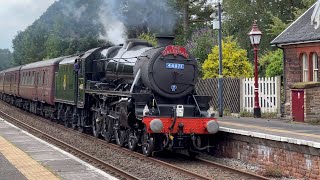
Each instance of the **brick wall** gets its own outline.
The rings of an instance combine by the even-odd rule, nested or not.
[[[320,167],[320,153],[319,149],[313,148],[311,147],[279,142],[263,139],[239,135],[232,134],[223,132],[219,132],[215,138],[215,142],[216,144],[215,149],[211,152],[215,155],[220,155],[225,157],[238,159],[248,163],[260,166],[262,169],[271,168],[269,167],[280,169],[281,173],[285,176],[290,176],[296,178],[304,178],[313,180],[320,179],[320,173],[319,175]]]
[[[302,80],[302,67],[301,54],[306,53],[309,59],[310,54],[315,52],[318,56],[318,67],[320,67],[320,57],[319,59],[320,53],[320,43],[309,43],[311,44],[306,44],[294,45],[284,46],[285,61],[285,65],[284,69],[286,74],[285,75],[284,82],[286,86],[285,90],[286,90],[285,114],[285,115],[290,118],[292,117],[291,94],[291,89],[288,87],[294,83],[301,82]],[[318,81],[320,81],[320,71],[318,71]]]
[[[284,70],[285,68],[286,75],[284,79],[286,86],[286,99],[287,101],[285,103],[285,115],[288,117],[292,117],[291,110],[292,107],[290,101],[291,103],[291,89],[289,88],[291,84],[301,81],[302,69],[299,59],[297,56],[296,48],[292,47],[287,47],[289,48],[284,49],[285,57],[285,65]]]

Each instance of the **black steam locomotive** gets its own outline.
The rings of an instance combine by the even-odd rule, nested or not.
[[[92,130],[94,137],[102,137],[109,142],[114,141],[120,146],[126,146],[133,151],[140,147],[146,156],[150,156],[153,152],[165,149],[186,149],[192,152],[209,148],[210,136],[218,131],[219,126],[215,118],[207,113],[209,106],[210,97],[196,95],[194,87],[198,77],[197,61],[184,47],[172,45],[173,37],[158,37],[158,46],[154,47],[145,41],[135,39],[127,40],[125,44],[117,46],[105,47],[92,49],[82,54],[57,58],[24,65],[0,72],[1,93],[0,98],[27,111],[55,120],[80,131]]]
[[[158,37],[158,47],[153,47],[147,42],[139,40],[129,40],[122,46],[114,46],[101,50],[102,59],[94,60],[93,62],[101,66],[105,69],[104,73],[99,75],[98,81],[88,81],[86,91],[95,101],[96,107],[91,109],[94,111],[92,122],[93,133],[97,138],[100,134],[108,141],[114,139],[119,146],[123,146],[128,145],[129,149],[134,150],[140,145],[144,154],[148,156],[153,152],[165,149],[175,149],[202,150],[208,148],[208,146],[203,147],[202,145],[207,143],[209,135],[217,132],[219,127],[217,121],[207,113],[208,108],[208,102],[212,99],[207,96],[200,96],[195,94],[195,84],[197,81],[198,72],[196,59],[183,47],[172,45],[173,37]]]

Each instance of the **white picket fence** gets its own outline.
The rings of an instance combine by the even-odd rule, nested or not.
[[[259,83],[259,104],[261,108],[261,112],[265,113],[266,112],[280,112],[281,100],[281,77],[268,77],[264,78],[259,78],[258,85]],[[240,107],[242,111],[253,112],[254,108],[254,78],[245,78],[247,79],[243,79],[242,78],[240,92],[241,90],[241,101],[240,103],[241,107]]]

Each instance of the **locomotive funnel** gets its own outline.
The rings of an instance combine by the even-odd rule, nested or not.
[[[174,36],[163,35],[159,35],[155,38],[157,38],[157,41],[158,47],[169,46],[167,45],[172,45],[174,40]]]

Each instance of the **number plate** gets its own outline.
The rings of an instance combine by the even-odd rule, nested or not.
[[[184,69],[184,64],[172,63],[166,63],[166,68],[169,69]]]

